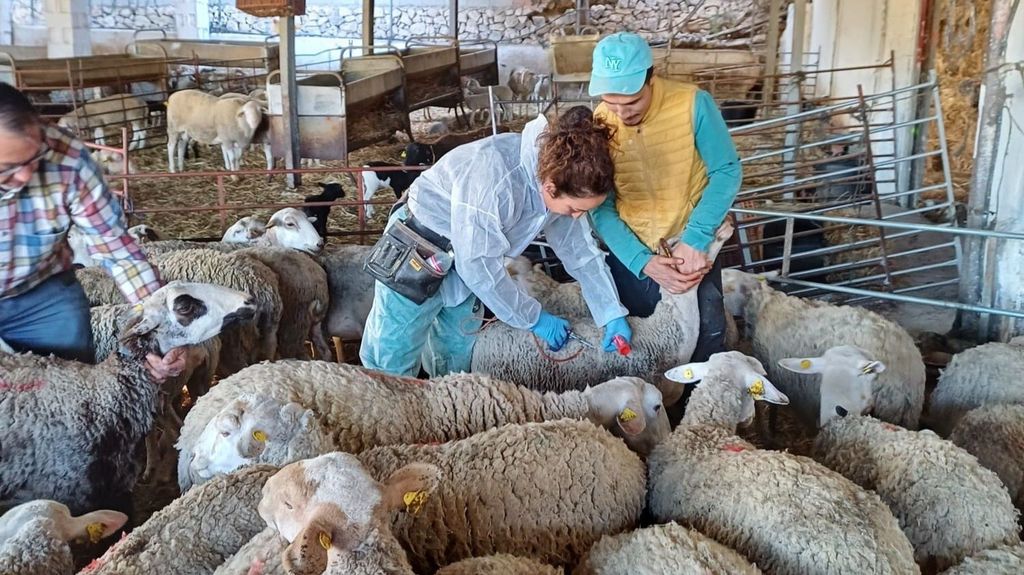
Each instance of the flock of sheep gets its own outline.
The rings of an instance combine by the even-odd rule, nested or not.
[[[221,242],[206,244],[157,239],[154,230],[133,230],[168,285],[137,306],[127,305],[109,278],[82,256],[78,273],[91,302],[98,364],[88,365],[26,354],[0,354],[1,502],[17,505],[0,518],[0,573],[65,575],[74,572],[72,543],[103,541],[128,521],[126,502],[139,481],[159,480],[168,452],[175,460],[181,496],[115,543],[82,573],[548,574],[689,573],[1024,573],[1018,509],[1024,502],[1024,388],[1015,381],[1024,364],[1024,347],[989,343],[958,354],[944,371],[925,411],[925,369],[919,351],[903,328],[867,310],[799,299],[770,288],[763,277],[727,269],[723,280],[728,315],[742,318],[746,332],[729,339],[733,350],[690,364],[698,330],[694,294],[665,295],[652,317],[629,319],[635,336],[630,357],[571,349],[557,358],[539,352],[530,334],[495,324],[483,330],[474,348],[473,371],[427,380],[392,376],[329,360],[331,337],[358,338],[372,300],[371,280],[361,270],[365,246],[325,247],[308,215],[286,208],[264,223],[251,216],[236,223]],[[558,284],[524,261],[507,262],[514,280],[555,313],[571,318],[574,331],[593,342],[599,336],[575,284]],[[145,353],[191,343],[187,371],[158,386],[144,369]],[[683,421],[672,431],[665,410],[694,385]],[[717,250],[732,231],[724,228],[715,240]]]

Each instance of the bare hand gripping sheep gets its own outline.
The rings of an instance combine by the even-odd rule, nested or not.
[[[584,388],[620,376],[634,376],[655,382],[667,368],[689,361],[695,347],[699,330],[697,289],[681,294],[664,293],[653,314],[645,318],[628,318],[633,333],[632,352],[627,356],[604,352],[598,345],[595,349],[584,349],[573,359],[563,362],[553,361],[540,352],[532,333],[496,323],[482,330],[473,350],[472,370],[542,391],[561,391]],[[592,343],[601,341],[603,330],[589,318],[576,317],[571,330]],[[732,227],[726,222],[717,232],[708,256],[714,260],[724,243],[732,234]],[[540,299],[545,305],[553,298],[572,300],[580,288],[574,284],[564,284],[558,287],[558,294],[548,294],[549,300]],[[520,284],[529,289],[530,283]],[[568,348],[577,344],[569,343]]]
[[[179,482],[182,489],[213,476],[253,462],[281,464],[295,460],[282,458],[310,457],[331,449],[357,453],[379,445],[451,441],[508,423],[523,423],[563,418],[587,419],[611,430],[637,452],[647,453],[670,432],[658,389],[636,378],[617,378],[581,392],[542,393],[477,374],[458,374],[427,381],[388,375],[348,365],[325,362],[283,361],[252,366],[221,382],[197,402],[185,420],[179,443]]]
[[[769,382],[759,361],[736,352],[714,354],[708,362],[679,366],[665,375],[680,382],[702,381],[692,395],[682,423],[649,457],[649,507],[657,521],[679,521],[742,553],[767,572],[783,575],[812,575],[834,573],[919,574],[911,546],[892,513],[879,497],[811,459],[780,452],[758,450],[734,434],[737,424],[753,417],[755,398],[785,403],[785,398]]]
[[[30,354],[0,355],[0,428],[6,430],[0,450],[0,501],[24,501],[36,498],[56,499],[78,513],[92,509],[123,507],[136,479],[134,449],[151,428],[159,389],[146,368],[146,353],[165,353],[173,347],[196,344],[218,334],[225,325],[253,316],[254,307],[246,294],[220,286],[171,282],[138,304],[124,331],[119,351],[98,366]]]

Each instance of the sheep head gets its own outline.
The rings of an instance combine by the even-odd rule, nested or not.
[[[78,517],[74,517],[67,506],[56,501],[48,500],[33,500],[10,509],[0,517],[0,543],[4,542],[33,520],[44,519],[51,521],[54,527],[53,531],[66,543],[79,542],[77,541],[96,543],[118,531],[126,522],[128,518],[124,513],[108,510],[99,510],[86,513]]]
[[[134,307],[121,335],[122,343],[144,338],[151,343],[146,348],[158,350],[162,355],[174,347],[198,344],[220,333],[222,329],[238,322],[251,320],[255,315],[255,304],[249,295],[226,287],[209,284],[174,281],[162,287]]]
[[[226,230],[221,241],[227,243],[232,243],[247,244],[262,236],[266,231],[266,226],[256,215],[241,218]]]
[[[692,409],[695,405],[705,402],[738,405],[738,412],[733,414],[717,413],[721,417],[736,417],[728,424],[746,424],[752,421],[755,413],[754,401],[766,401],[770,403],[784,405],[789,403],[788,397],[776,388],[766,377],[766,371],[758,360],[735,351],[715,353],[707,361],[689,363],[668,370],[664,375],[669,381],[685,384],[693,384],[703,380],[714,380],[717,385],[713,388],[699,387],[691,396],[688,414],[701,411]],[[698,423],[712,423],[700,421]]]
[[[268,231],[265,237],[270,244],[310,253],[318,253],[323,247],[323,240],[312,223],[317,218],[308,216],[296,208],[285,208],[275,213],[267,223]]]
[[[662,394],[656,387],[637,377],[619,377],[582,391],[588,405],[588,418],[594,423],[608,429],[615,435],[622,438],[633,451],[645,456],[671,433],[669,420],[663,408]]]
[[[872,388],[879,374],[885,370],[885,364],[876,360],[864,350],[855,346],[844,345],[831,347],[820,357],[787,358],[779,360],[779,365],[790,371],[801,374],[820,374],[820,394],[819,427],[823,427],[834,418],[850,415],[865,415],[870,413],[873,408],[873,395]]]

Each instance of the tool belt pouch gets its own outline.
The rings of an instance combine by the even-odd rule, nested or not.
[[[395,221],[384,233],[364,262],[364,270],[381,283],[419,305],[437,293],[445,276],[451,267],[452,258],[448,253],[427,240],[400,221]]]

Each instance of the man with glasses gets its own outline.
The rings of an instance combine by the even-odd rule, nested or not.
[[[652,49],[641,36],[631,33],[616,33],[603,38],[594,49],[589,94],[602,100],[594,112],[616,128],[613,144],[615,167],[615,192],[591,213],[595,228],[612,253],[607,259],[623,304],[633,316],[649,316],[660,299],[662,288],[670,293],[682,293],[697,286],[700,315],[700,335],[691,361],[706,361],[710,355],[724,350],[725,325],[720,266],[706,257],[716,229],[724,220],[739,189],[741,178],[739,159],[725,122],[710,95],[696,86],[654,77]],[[661,240],[678,240],[670,257],[659,255]]]
[[[113,278],[130,303],[136,303],[160,287],[161,281],[127,231],[123,211],[104,181],[99,167],[90,157],[83,143],[50,124],[44,123],[25,96],[10,85],[0,82],[0,339],[15,351],[45,354],[91,363],[94,355],[88,301],[73,272],[71,250],[66,238],[70,225],[78,226],[89,243],[89,254],[100,261]],[[184,369],[185,361],[184,349],[174,349],[162,358],[154,355],[149,358],[149,370],[159,381]]]

